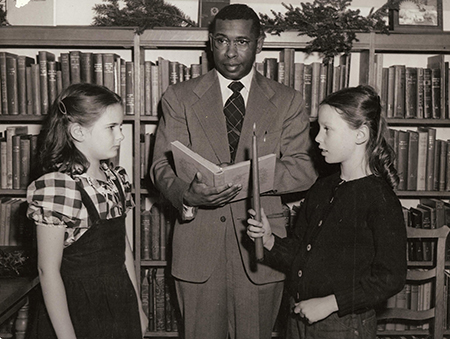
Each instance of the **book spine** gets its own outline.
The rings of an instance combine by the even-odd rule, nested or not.
[[[439,179],[439,183],[438,190],[441,191],[445,191],[446,185],[446,169],[447,161],[446,156],[447,158],[447,142],[443,141],[442,141],[440,153],[440,158]]]
[[[284,84],[285,80],[285,63],[281,61],[279,61],[277,65],[277,81],[280,83]]]
[[[31,115],[33,114],[33,109],[34,105],[33,100],[33,83],[32,79],[33,79],[32,73],[32,69],[31,65],[26,67],[26,113],[24,114]]]
[[[395,65],[394,67],[395,71],[394,86],[394,116],[396,118],[404,118],[405,116],[405,65]]]
[[[438,68],[435,68],[431,69],[431,117],[434,119],[439,119],[441,116],[441,70]]]
[[[418,67],[417,70],[417,76],[416,97],[417,101],[416,105],[417,109],[417,118],[421,119],[424,118],[424,70],[422,67]]]
[[[311,90],[311,113],[310,117],[312,118],[316,118],[318,114],[319,99],[320,83],[320,75],[321,63],[317,62],[313,62],[312,65],[312,69]]]
[[[417,92],[417,69],[413,67],[406,67],[405,74],[405,79],[406,83],[405,90],[405,118],[417,118],[417,96],[416,98]]]
[[[156,65],[152,65],[151,68],[151,96],[152,104],[151,106],[152,116],[157,116],[158,114],[158,105],[160,100],[160,96],[159,77],[158,66]]]
[[[48,61],[47,65],[48,71],[47,77],[48,81],[48,90],[49,102],[49,106],[50,108],[56,98],[58,93],[57,88],[57,65],[55,61]]]
[[[7,78],[6,57],[6,53],[4,52],[0,52],[0,78],[1,100],[1,111],[2,115],[7,115],[8,113],[8,104],[7,83]]]
[[[304,70],[304,63],[295,63],[294,66],[294,89],[302,93],[303,93],[303,80],[304,74],[303,76]]]
[[[103,85],[109,89],[113,91],[114,91],[115,88],[114,83],[114,55],[110,53],[104,53],[103,56]]]
[[[424,68],[424,88],[423,92],[424,94],[423,98],[424,104],[424,118],[432,118],[432,98],[431,93],[432,95],[431,80],[431,69],[429,68]]]
[[[20,166],[20,186],[19,184],[20,189],[26,189],[29,183],[30,177],[30,167],[31,169],[30,163],[31,143],[30,139],[25,137],[21,137],[20,142],[20,160],[21,158]]]
[[[150,220],[151,216],[150,211],[146,210],[142,212],[141,217],[141,259],[144,260],[148,260],[152,259],[151,254],[151,224]]]
[[[389,118],[393,118],[394,116],[394,95],[395,89],[394,91],[395,85],[395,70],[394,66],[390,66],[388,69],[388,73],[387,102],[387,115],[385,115]]]
[[[399,131],[398,150],[397,156],[398,158],[397,162],[398,168],[399,179],[398,190],[406,190],[407,177],[408,173],[407,174],[408,165],[407,167],[408,161],[408,143],[409,139],[407,131]]]
[[[96,53],[94,55],[93,53],[93,58],[94,78],[94,82],[95,84],[103,86],[103,57],[101,53]]]
[[[152,115],[152,111],[151,90],[151,69],[152,63],[149,61],[145,61],[144,64],[144,103],[145,101],[144,115],[150,116]]]
[[[71,84],[81,83],[81,60],[80,62],[81,52],[79,51],[70,51],[69,54],[70,66]]]
[[[180,80],[179,67],[179,63],[175,61],[169,61],[169,84],[172,85],[178,83]]]
[[[426,171],[427,175],[426,186],[426,190],[433,190],[434,184],[434,157],[435,151],[436,133],[436,129],[432,128],[428,128],[428,137],[427,158],[427,167]]]
[[[47,55],[47,52],[43,51],[39,51],[39,67],[40,75],[39,80],[40,78],[40,99],[41,107],[40,111],[42,115],[43,115],[47,114],[49,107],[48,81]]]
[[[12,137],[12,188],[15,189],[20,189],[21,187],[20,179],[21,177],[21,171],[20,167],[21,167],[20,145],[20,135],[15,135],[13,136]]]
[[[123,103],[124,111],[126,110],[126,73],[126,64],[125,60],[121,59],[120,68],[120,95],[122,98]]]
[[[156,316],[156,326],[155,331],[165,331],[165,285],[164,268],[157,268],[155,278],[155,294]]]
[[[276,58],[265,58],[264,63],[264,75],[268,78],[277,81],[278,77],[277,74],[278,66],[278,62]]]
[[[93,57],[93,53],[89,52],[84,52],[80,53],[80,74],[81,82],[92,83],[94,83],[94,78]]]
[[[27,114],[27,83],[26,76],[27,58],[24,56],[18,56],[17,61],[17,73],[18,95],[18,113],[22,115]]]
[[[418,134],[418,143],[417,166],[417,181],[416,190],[421,191],[426,190],[426,184],[427,176],[426,172],[427,166],[428,141],[428,131],[419,129]]]
[[[419,134],[415,131],[408,131],[409,136],[408,147],[408,157],[407,174],[408,172],[407,179],[407,185],[406,190],[416,190],[417,186],[418,152]]]
[[[41,102],[40,75],[40,64],[32,64],[31,67],[32,88],[33,108],[33,114],[36,115],[42,115],[41,110],[42,106]]]
[[[304,79],[303,83],[304,87],[303,89],[304,97],[305,109],[305,113],[309,116],[311,116],[311,98],[312,92],[311,94],[312,86],[312,65],[308,64],[304,66]]]
[[[126,62],[126,114],[129,115],[134,115],[135,113],[135,102],[134,83],[135,79],[134,78],[134,62],[129,61],[131,62]]]
[[[59,95],[63,90],[62,72],[59,68],[56,73],[56,79],[57,95]]]
[[[17,56],[15,55],[7,54],[6,57],[7,84],[8,113],[10,115],[19,115],[18,100],[18,89],[17,66]]]
[[[2,189],[6,189],[8,188],[7,179],[8,174],[7,163],[7,144],[6,139],[2,139],[0,142],[0,173],[1,187]]]
[[[61,53],[59,58],[61,67],[62,77],[62,81],[63,87],[64,89],[70,86],[71,82],[70,75],[70,60],[69,53]]]
[[[151,241],[152,246],[151,248],[152,252],[151,254],[152,260],[160,260],[160,215],[161,213],[159,205],[160,204],[154,203],[151,208],[150,210],[151,214],[151,237],[152,243]]]

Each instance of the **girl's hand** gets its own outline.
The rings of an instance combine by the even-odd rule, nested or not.
[[[330,294],[329,296],[320,298],[316,298],[305,300],[295,304],[294,313],[299,314],[300,317],[303,318],[310,324],[324,319],[334,312],[338,311],[338,308],[335,296]]]
[[[272,233],[270,225],[266,216],[264,212],[263,208],[261,208],[261,222],[254,219],[256,213],[252,208],[248,211],[251,216],[252,217],[247,220],[249,225],[247,228],[247,234],[253,241],[257,238],[262,237],[263,241],[263,245],[269,250],[273,247],[274,241],[274,237]]]

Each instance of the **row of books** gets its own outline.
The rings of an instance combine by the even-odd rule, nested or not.
[[[449,106],[449,93],[450,89],[449,82],[450,73],[449,62],[445,62],[444,55],[439,55],[428,57],[427,67],[411,67],[401,64],[392,65],[388,67],[383,67],[383,54],[375,54],[375,75],[376,87],[379,91],[384,113],[387,118],[450,119]]]
[[[206,73],[209,68],[206,52],[199,54],[199,63],[189,65],[159,57],[156,61],[144,60],[140,66],[140,98],[135,98],[135,66],[133,61],[126,61],[115,53],[99,53],[72,51],[57,56],[52,52],[40,50],[35,58],[7,52],[0,52],[0,96],[1,100],[0,115],[45,115],[58,94],[72,83],[86,82],[104,85],[122,96],[126,115],[135,115],[135,100],[138,99],[142,115],[157,116],[160,98],[169,85],[188,80]],[[329,93],[348,86],[351,55],[340,56],[340,65],[334,65],[334,59],[327,59],[322,62],[313,62],[309,64],[294,61],[295,49],[282,49],[279,59],[269,58],[255,64],[256,69],[264,75],[301,92],[305,99],[305,108],[309,115],[316,117],[319,102]]]
[[[428,127],[420,127],[415,130],[403,130],[389,129],[388,141],[394,150],[396,155],[395,163],[400,179],[397,190],[424,191],[450,191],[450,153],[449,140],[436,139],[436,129]]]
[[[156,62],[145,60],[141,66],[141,93],[140,108],[143,115],[150,116],[158,116],[158,107],[161,96],[164,93],[168,86],[194,78],[207,73],[209,68],[206,52],[202,52],[199,57],[199,63],[187,65],[180,62],[166,59],[159,57]]]
[[[317,117],[319,103],[329,94],[345,87],[349,86],[349,78],[351,55],[343,55],[339,58],[340,64],[335,66],[333,58],[325,59],[320,62],[312,62],[308,64],[303,62],[295,62],[295,49],[287,48],[280,51],[279,58],[265,58],[263,62],[257,62],[255,65],[256,69],[263,75],[293,88],[302,93],[305,103],[305,111],[313,118]]]
[[[141,213],[141,260],[161,260],[163,261],[168,259],[168,240],[173,227],[175,214],[171,206],[165,203],[154,202],[149,210],[143,210]]]
[[[0,199],[0,246],[23,246],[28,243],[32,229],[32,228],[26,216],[27,203],[22,199],[17,199],[9,197],[4,197]]]
[[[433,296],[434,294],[433,289],[434,287],[431,281],[416,284],[406,283],[402,291],[388,299],[386,303],[386,308],[396,308],[407,309],[415,311],[422,311],[429,310],[434,304]],[[412,322],[396,320],[390,320],[378,323],[378,332],[387,331],[402,331],[416,329],[421,329],[425,330],[430,328],[430,324],[429,320],[420,323],[418,322]]]
[[[0,139],[0,187],[3,189],[26,189],[30,181],[30,176],[33,164],[35,164],[35,160],[37,149],[38,136],[29,134],[27,126],[8,126],[4,134]]]
[[[450,203],[444,201],[440,199],[430,198],[420,198],[419,204],[415,207],[411,207],[409,208],[403,207],[403,213],[406,226],[409,227],[427,229],[435,229],[450,224]],[[407,246],[407,255],[409,261],[435,261],[435,242],[424,240],[409,240]],[[450,260],[450,250],[447,245],[446,259]]]
[[[96,83],[107,87],[124,97],[131,100],[124,102],[130,111],[134,106],[134,98],[126,96],[132,90],[134,69],[132,62],[128,62],[113,53],[97,53],[74,51],[60,54],[58,58],[50,51],[38,51],[36,58],[7,52],[0,52],[1,105],[0,114],[5,115],[44,115],[48,113],[49,108],[60,92],[71,84],[81,82]]]
[[[142,270],[141,277],[141,297],[143,309],[147,316],[149,321],[148,327],[148,331],[153,332],[159,332],[163,331],[168,332],[176,332],[178,329],[178,319],[175,295],[173,287],[170,283],[173,280],[166,277],[164,268],[148,268]]]
[[[0,52],[0,102],[0,115],[45,115],[60,92],[71,84],[83,82],[101,84],[122,96],[124,109],[127,115],[135,115],[135,67],[133,61],[126,61],[115,53],[98,53],[75,51],[62,53],[57,57],[54,53],[47,51],[38,51],[36,58],[7,52]],[[157,61],[143,61],[140,69],[141,97],[139,103],[143,115],[157,115],[159,99],[166,89],[168,85],[187,80],[205,73],[208,69],[206,53],[204,51],[199,58],[200,62],[189,66],[160,57]]]

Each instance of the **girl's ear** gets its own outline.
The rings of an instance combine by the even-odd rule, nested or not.
[[[69,127],[69,131],[73,139],[78,142],[82,142],[84,140],[85,136],[85,132],[83,127],[79,124],[78,123],[74,123]]]
[[[358,130],[356,137],[356,143],[357,145],[361,145],[367,142],[369,138],[370,134],[370,132],[368,126],[364,124]]]

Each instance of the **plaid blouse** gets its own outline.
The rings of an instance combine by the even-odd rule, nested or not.
[[[87,208],[82,204],[81,194],[76,187],[76,181],[80,181],[96,207],[101,219],[111,219],[128,212],[134,205],[131,193],[131,186],[126,171],[118,166],[114,171],[106,166],[102,167],[108,181],[100,181],[89,177],[86,173],[72,177],[67,174],[59,172],[47,173],[29,185],[27,192],[27,201],[29,205],[26,215],[39,226],[56,227],[66,227],[64,247],[68,246],[80,238],[85,231],[90,227]],[[114,182],[117,177],[125,196],[125,212],[123,208],[119,192]]]

